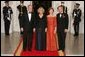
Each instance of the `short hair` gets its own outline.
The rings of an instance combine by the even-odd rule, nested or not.
[[[38,9],[38,13],[41,8],[44,14],[45,10],[41,5]]]

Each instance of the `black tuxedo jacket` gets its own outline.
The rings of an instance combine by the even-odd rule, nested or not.
[[[64,31],[64,29],[68,29],[68,24],[69,20],[68,22],[69,18],[68,20],[68,14],[64,13],[63,12],[60,18],[60,13],[59,13],[56,15],[57,19],[57,25],[58,31]]]
[[[35,16],[33,12],[31,15],[31,20],[29,22],[29,18],[28,13],[26,13],[22,15],[21,23],[23,24],[20,26],[24,28],[24,30],[31,31],[32,31],[34,26],[34,22]]]

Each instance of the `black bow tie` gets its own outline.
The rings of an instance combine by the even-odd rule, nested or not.
[[[30,13],[32,12],[27,12]]]

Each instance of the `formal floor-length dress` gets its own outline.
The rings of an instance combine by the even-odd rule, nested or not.
[[[53,17],[47,16],[47,48],[46,46],[47,51],[56,51],[57,50],[57,46],[56,35],[54,32],[56,24],[56,17],[54,15]]]
[[[45,20],[47,20],[45,15],[41,18],[38,16],[36,16],[36,20],[35,24],[36,30],[36,49],[39,50],[46,50],[46,36],[45,29],[47,25],[46,23],[47,21]]]

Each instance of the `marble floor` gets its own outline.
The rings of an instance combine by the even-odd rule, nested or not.
[[[14,55],[12,54],[16,51],[15,50],[19,43],[20,37],[20,33],[16,32],[13,33],[9,35],[11,36],[5,36],[5,34],[3,32],[1,35],[1,55]]]
[[[65,47],[66,52],[66,56],[70,56],[68,55],[73,56],[77,56],[75,55],[80,56],[84,56],[84,34],[80,34],[78,37],[74,37],[73,34],[69,33],[68,32],[66,39],[66,47],[65,45],[66,49]]]
[[[65,51],[66,49],[65,53],[66,51],[66,56],[84,56],[84,34],[80,34],[79,37],[74,37],[73,34],[69,33],[67,33],[66,41],[66,45],[65,48],[66,46]],[[20,38],[20,34],[17,32],[13,32],[15,33],[10,34],[10,36],[5,36],[5,34],[3,33],[1,33],[1,56],[6,56],[4,55],[9,56],[7,55],[12,56],[13,56],[13,54],[15,50],[19,43]]]

